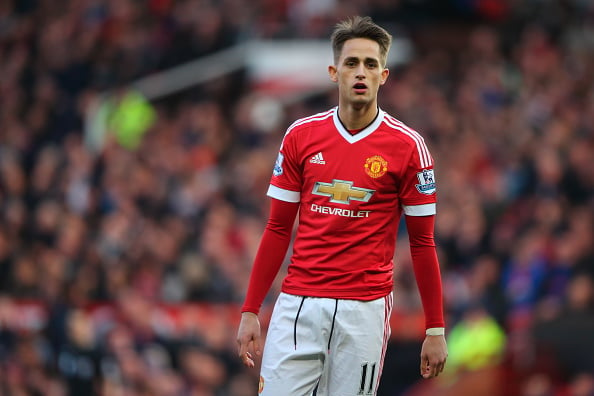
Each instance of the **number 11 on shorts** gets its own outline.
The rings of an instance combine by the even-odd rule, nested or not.
[[[371,364],[366,362],[361,365],[361,378],[359,390],[357,394],[360,395],[372,395],[374,390],[374,383],[375,377],[376,363],[375,362]]]

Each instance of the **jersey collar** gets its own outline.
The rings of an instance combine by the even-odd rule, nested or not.
[[[338,107],[335,107],[333,115],[333,121],[336,128],[340,135],[349,143],[355,143],[363,139],[373,133],[379,126],[382,122],[384,118],[384,111],[378,108],[378,113],[374,121],[365,128],[357,133],[353,135],[348,132],[340,120],[338,116]]]

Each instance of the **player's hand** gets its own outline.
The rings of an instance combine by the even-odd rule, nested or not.
[[[261,333],[259,320],[256,314],[249,312],[242,313],[237,336],[238,350],[238,354],[244,365],[250,368],[255,366],[254,358],[249,349],[253,350],[257,356],[261,356]]]
[[[420,372],[422,377],[426,379],[436,377],[443,372],[448,354],[445,338],[443,335],[438,335],[434,336],[426,336],[426,337],[422,345],[421,354],[421,361]]]

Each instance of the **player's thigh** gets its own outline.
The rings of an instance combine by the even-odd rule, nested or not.
[[[310,310],[310,304],[302,304],[302,297],[281,294],[275,305],[269,326],[264,349],[260,378],[261,396],[300,396],[311,395],[318,381],[323,369],[323,343],[318,331],[310,326],[295,325],[296,321],[302,322],[306,317],[310,323],[316,323],[316,310]]]
[[[390,295],[385,298],[367,302],[353,301],[340,301],[344,306],[338,309],[335,327],[336,333],[333,337],[329,360],[328,374],[326,391],[328,396],[335,395],[351,396],[375,395],[383,367],[385,352],[390,333],[389,319],[391,314],[392,296]]]

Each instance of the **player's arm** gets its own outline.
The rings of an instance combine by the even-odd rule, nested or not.
[[[264,300],[282,264],[290,243],[293,226],[299,206],[298,202],[287,202],[272,198],[271,202],[269,219],[261,239],[254,263],[245,300],[242,309],[242,314],[237,337],[239,356],[247,367],[254,367],[253,357],[249,351],[250,346],[253,342],[253,349],[258,356],[261,352],[260,327],[257,315]]]
[[[405,216],[409,237],[413,267],[425,314],[426,326],[426,337],[421,350],[421,375],[425,378],[431,378],[442,372],[447,356],[447,348],[445,340],[442,289],[441,278],[434,240],[434,224],[436,209],[436,186],[433,165],[433,159],[422,137],[405,125],[397,123],[411,140],[409,160],[403,168],[401,189],[399,193]]]
[[[441,277],[434,239],[434,226],[435,214],[421,216],[405,216],[409,237],[413,267],[425,315],[426,325],[426,337],[421,350],[421,375],[425,378],[430,378],[438,375],[443,371],[447,355],[447,348],[444,333],[445,321],[444,321]]]

